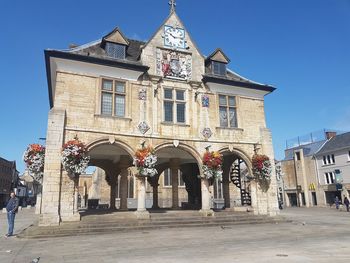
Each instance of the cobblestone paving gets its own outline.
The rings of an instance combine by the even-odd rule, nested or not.
[[[34,258],[41,256],[40,263],[87,262],[96,262],[100,263],[111,262],[140,262],[144,263],[149,262],[157,263],[162,262],[283,262],[330,262],[336,260],[350,260],[350,213],[328,208],[291,208],[281,211],[282,215],[293,221],[291,223],[248,225],[244,225],[201,228],[171,229],[125,233],[115,233],[111,234],[28,240],[24,239],[3,237],[6,230],[5,214],[0,215],[0,228],[2,237],[0,238],[0,262],[5,263],[9,262],[28,263]],[[16,232],[26,227],[33,221],[37,219],[33,210],[21,210],[16,219]]]

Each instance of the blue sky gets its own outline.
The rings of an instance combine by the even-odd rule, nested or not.
[[[222,48],[231,60],[230,68],[245,77],[277,87],[275,92],[266,97],[265,109],[268,127],[272,130],[276,159],[282,158],[286,140],[316,130],[327,128],[350,131],[350,0],[221,0],[215,1],[177,0],[177,12],[203,54],[208,55],[218,47]],[[19,172],[23,172],[22,154],[28,144],[40,142],[38,138],[46,136],[47,118],[49,107],[43,49],[49,48],[64,49],[71,43],[82,44],[98,39],[118,25],[127,37],[146,41],[161,24],[169,13],[168,0],[134,0],[124,1],[108,0],[101,2],[83,0],[75,1],[41,1],[13,0],[0,2],[0,110],[1,114],[0,131],[0,156],[9,160],[16,160]]]

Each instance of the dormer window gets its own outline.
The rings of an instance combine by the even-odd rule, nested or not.
[[[126,50],[126,46],[124,45],[108,42],[106,42],[105,49],[107,56],[112,58],[119,59],[125,59]]]
[[[213,61],[212,62],[212,72],[214,75],[225,76],[226,76],[226,64],[221,62]]]
[[[227,73],[226,65],[230,62],[230,59],[226,56],[222,50],[218,48],[206,59],[205,65],[207,69],[206,72],[207,72],[214,75],[226,77]]]

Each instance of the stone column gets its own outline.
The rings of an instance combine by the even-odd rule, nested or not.
[[[271,181],[270,186],[267,192],[262,194],[258,201],[260,206],[261,205],[266,207],[266,214],[273,216],[277,215],[279,212],[277,197],[277,181],[276,177],[274,159],[274,155],[272,141],[272,136],[270,130],[266,128],[260,128],[261,138],[262,153],[267,155],[270,159],[272,172],[271,173]]]
[[[55,107],[50,110],[48,120],[48,126],[46,138],[46,146],[45,161],[42,191],[42,200],[41,213],[39,223],[42,226],[59,225],[60,221],[60,208],[61,186],[62,182],[61,179],[62,175],[61,164],[61,151],[64,139],[64,129],[66,113],[64,109],[56,109]]]
[[[110,179],[110,206],[110,210],[115,210],[116,208],[116,196],[117,178],[118,178],[116,174],[108,172],[110,173],[108,175]]]
[[[119,166],[121,178],[120,183],[120,210],[124,211],[128,210],[127,206],[127,202],[128,184],[128,172],[127,168],[131,165],[129,157],[122,155],[120,159]]]
[[[36,188],[36,190],[34,187],[34,190],[36,194],[36,199],[35,210],[35,214],[41,214],[42,202],[42,186],[40,183]]]
[[[146,194],[145,177],[143,176],[137,176],[137,199],[138,197],[137,204],[137,210],[135,213],[136,217],[139,219],[147,219],[150,217],[148,212],[146,209]]]
[[[211,198],[209,190],[209,183],[208,179],[201,178],[201,188],[202,204],[202,208],[199,212],[204,216],[213,216],[214,214],[213,210],[210,207]]]
[[[77,174],[76,177],[74,179],[74,208],[73,212],[74,214],[78,213],[78,203],[79,187],[79,177]]]
[[[230,208],[230,191],[229,187],[230,181],[230,174],[231,166],[233,162],[233,158],[231,157],[226,157],[224,158],[223,167],[223,182],[222,180],[223,188],[223,195],[225,204],[225,208]]]
[[[179,178],[178,177],[178,173],[180,166],[180,162],[179,158],[173,158],[171,159],[170,160],[170,165],[172,184],[172,208],[174,209],[178,209],[179,207],[178,187]]]
[[[151,185],[153,189],[153,203],[152,207],[153,209],[157,209],[159,208],[158,199],[158,189],[159,183],[158,185],[159,176],[157,175],[153,176],[155,177],[150,177],[148,181]]]

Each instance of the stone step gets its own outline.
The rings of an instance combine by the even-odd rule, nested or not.
[[[99,225],[108,225],[117,224],[121,225],[150,224],[158,224],[163,223],[163,224],[176,222],[183,223],[195,221],[202,221],[206,222],[211,221],[215,222],[228,221],[248,221],[252,219],[259,220],[263,220],[269,217],[258,216],[260,217],[254,216],[247,216],[235,217],[226,216],[224,217],[194,217],[172,218],[151,218],[148,220],[140,220],[134,219],[124,220],[118,219],[112,220],[114,219],[102,220],[84,220],[77,224],[81,226],[98,224]],[[62,226],[66,225],[70,225],[70,223],[62,224]]]
[[[259,224],[276,223],[275,221],[261,220],[252,220],[248,222],[237,221],[237,222],[232,221],[230,222],[221,222],[219,225],[218,222],[208,222],[206,223],[202,222],[183,224],[150,225],[128,226],[122,226],[87,228],[65,229],[54,230],[52,229],[43,229],[26,232],[18,236],[21,238],[43,238],[60,237],[69,236],[86,235],[101,234],[119,232],[143,231],[147,230],[149,231],[158,229],[171,228],[178,228],[201,227],[216,227],[227,228],[231,226],[246,224]]]
[[[201,219],[182,221],[184,220],[174,220],[170,221],[168,220],[155,222],[151,220],[141,220],[133,222],[124,222],[124,224],[117,222],[111,223],[101,222],[95,222],[95,224],[82,224],[81,222],[77,223],[63,224],[56,227],[31,227],[22,232],[18,237],[27,238],[40,238],[57,237],[81,235],[102,234],[124,231],[124,232],[149,230],[149,231],[157,229],[172,228],[205,227],[216,227],[226,228],[230,226],[234,227],[235,225],[250,224],[258,224],[275,223],[286,222],[282,217],[269,217],[253,216],[245,220],[234,220],[231,218],[219,219],[211,218],[211,220],[207,218],[200,220]]]

